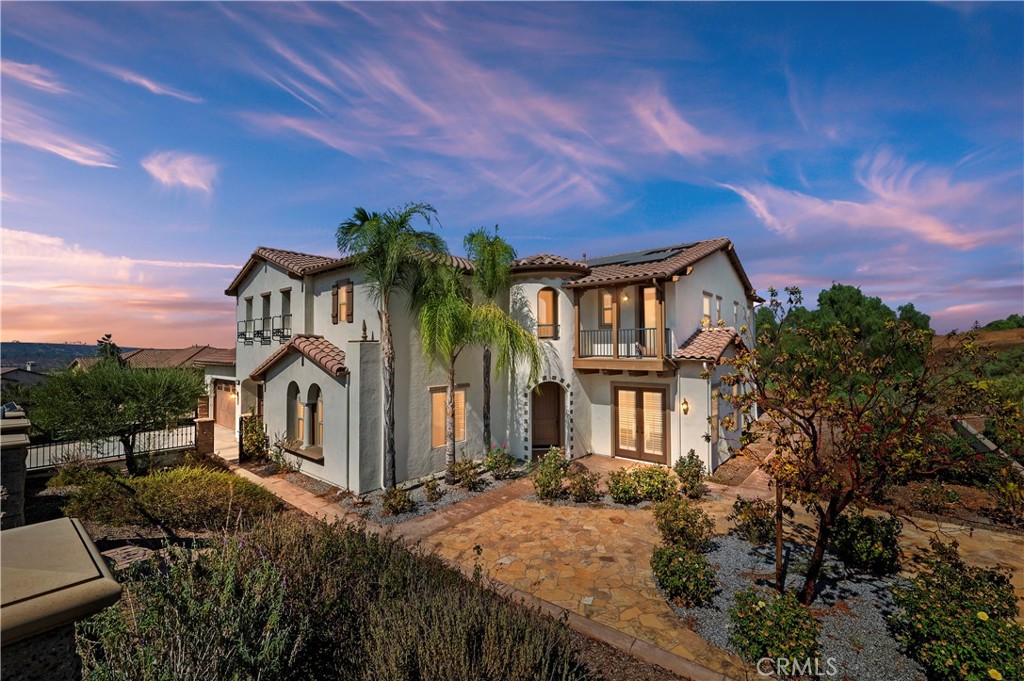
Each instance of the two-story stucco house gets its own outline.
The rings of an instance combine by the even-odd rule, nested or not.
[[[693,448],[712,470],[730,455],[724,428],[729,405],[718,397],[719,361],[733,352],[745,325],[753,338],[753,305],[758,299],[729,240],[722,238],[577,261],[549,254],[516,260],[507,309],[540,339],[545,360],[538,385],[527,384],[525,369],[492,379],[492,437],[523,459],[558,445],[574,457],[595,454],[669,465]],[[381,353],[377,309],[353,261],[259,247],[225,291],[237,301],[237,342],[235,385],[216,385],[214,413],[230,410],[231,421],[252,410],[262,415],[272,439],[286,442],[289,455],[303,459],[303,472],[360,493],[381,487],[383,470]],[[423,359],[415,322],[399,300],[392,311],[396,358],[396,443],[398,480],[409,480],[444,469],[444,372]],[[473,348],[457,359],[456,436],[458,449],[479,457],[482,451],[482,352]],[[470,274],[472,262],[452,256],[451,263]],[[743,425],[732,418],[735,431]]]

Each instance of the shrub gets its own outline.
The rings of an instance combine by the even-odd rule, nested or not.
[[[563,483],[569,469],[569,462],[565,459],[563,450],[553,446],[545,456],[534,464],[531,477],[537,497],[544,500],[554,500],[561,496],[563,489]]]
[[[114,469],[106,466],[100,466],[85,459],[65,459],[56,466],[56,472],[46,483],[46,487],[58,487],[80,485],[87,483],[98,475],[110,475],[114,474]]]
[[[444,493],[440,486],[439,482],[435,478],[430,478],[424,482],[423,486],[424,494],[426,501],[432,503],[439,501],[443,497]]]
[[[510,454],[506,446],[504,447],[494,447],[487,454],[483,463],[485,470],[491,473],[496,480],[501,480],[513,477],[517,472],[520,461]]]
[[[608,484],[609,494],[616,503],[632,505],[644,501],[662,501],[676,494],[677,484],[668,470],[658,466],[635,466],[612,471],[609,475]]]
[[[745,499],[739,496],[733,506],[733,511],[726,519],[734,523],[733,531],[754,544],[765,544],[775,540],[776,528],[775,521],[776,505],[772,502],[756,498],[752,499]]]
[[[673,497],[657,504],[654,508],[654,517],[658,529],[666,545],[679,545],[695,552],[702,552],[708,550],[714,527],[714,521],[694,502],[682,497]]]
[[[917,502],[921,509],[930,513],[939,514],[947,510],[950,505],[958,503],[962,500],[960,496],[955,490],[946,489],[940,481],[936,480],[931,480],[920,487],[916,495]]]
[[[410,512],[415,509],[416,503],[409,492],[402,487],[397,486],[389,488],[386,488],[382,496],[382,508],[384,515],[395,516],[405,513]]]
[[[838,518],[830,543],[830,550],[850,568],[878,575],[891,574],[899,571],[901,558],[899,539],[903,524],[897,517],[879,518],[865,515],[855,508]]]
[[[658,584],[668,597],[682,607],[693,607],[708,603],[713,599],[717,586],[715,571],[704,556],[694,552],[681,545],[673,545],[655,548],[651,560],[651,566]]]
[[[707,477],[703,463],[697,456],[694,449],[690,449],[686,456],[678,459],[674,465],[673,469],[679,481],[681,493],[690,498],[699,499],[705,494],[704,481]]]
[[[1024,629],[1013,620],[1017,610],[1015,596],[1008,575],[992,569],[970,567],[964,564],[958,553],[956,543],[947,546],[933,540],[931,555],[926,558],[925,567],[907,586],[894,588],[894,596],[899,609],[892,619],[897,638],[911,656],[925,667],[929,679],[1024,679]]]
[[[997,500],[997,510],[996,515],[998,519],[1013,525],[1024,524],[1024,479],[1013,467],[1005,467],[993,481],[992,490]]]
[[[734,606],[729,609],[731,624],[730,640],[742,657],[750,663],[765,658],[794,660],[800,663],[818,658],[818,644],[819,626],[808,607],[799,603],[792,591],[781,595],[776,592],[768,592],[751,587],[736,594]]]
[[[84,680],[129,679],[160,681],[167,679],[304,679],[321,678],[453,680],[582,679],[586,674],[565,624],[509,601],[444,564],[439,558],[408,549],[395,539],[365,533],[361,528],[279,517],[203,552],[173,552],[169,568],[134,570],[124,582],[124,597],[116,604],[77,626]]]
[[[248,522],[279,509],[280,503],[274,495],[260,486],[227,472],[198,467],[183,466],[174,469],[152,473],[141,477],[126,477],[110,472],[93,475],[74,492],[64,509],[64,514],[113,525],[157,525],[188,530],[214,529],[237,521]]]
[[[269,439],[266,433],[266,426],[261,418],[251,412],[248,416],[242,419],[241,431],[240,435],[242,446],[242,452],[244,457],[260,460],[266,459],[270,453]]]
[[[577,503],[586,503],[595,501],[600,498],[598,488],[601,477],[600,473],[590,471],[583,464],[576,462],[570,465],[566,480],[566,489],[571,500]]]
[[[455,480],[458,486],[471,491],[475,491],[479,489],[483,486],[484,482],[481,478],[480,470],[477,461],[467,458],[463,458],[450,465],[448,471],[449,476]]]

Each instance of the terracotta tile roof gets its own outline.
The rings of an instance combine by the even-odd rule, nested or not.
[[[569,259],[561,256],[549,254],[538,254],[516,260],[511,265],[511,270],[515,272],[535,270],[550,270],[552,269],[574,271],[586,274],[590,272],[590,268],[585,263]]]
[[[733,327],[710,327],[699,330],[689,337],[673,354],[674,359],[718,361],[729,346],[734,343],[742,345],[742,340],[739,333]]]
[[[234,357],[234,349],[224,349],[198,345],[185,348],[171,349],[145,348],[122,353],[122,357],[134,368],[184,368],[198,366],[198,362],[208,357],[223,358],[230,354],[232,365]],[[99,361],[99,357],[91,356],[76,358],[70,365],[83,369],[87,369]]]
[[[718,238],[709,240],[590,259],[584,262],[591,268],[591,274],[568,283],[567,288],[585,287],[600,284],[621,284],[656,278],[666,278],[677,274],[706,257],[720,250],[732,250],[732,244],[728,238]]]
[[[225,349],[211,347],[207,346],[196,355],[193,359],[192,364],[197,367],[214,366],[234,366],[236,359],[236,352],[235,348]]]
[[[339,376],[349,373],[344,363],[345,357],[345,352],[321,336],[311,335],[295,335],[269,357],[252,372],[250,377],[255,380],[262,380],[264,374],[273,366],[291,352],[298,352],[304,355],[316,364],[326,372],[334,376]]]

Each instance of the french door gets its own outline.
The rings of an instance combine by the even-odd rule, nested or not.
[[[668,440],[666,410],[667,402],[667,388],[631,386],[615,386],[613,390],[614,419],[613,438],[614,455],[655,463],[667,464],[667,459]]]

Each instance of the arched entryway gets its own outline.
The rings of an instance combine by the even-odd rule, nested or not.
[[[552,447],[565,447],[565,426],[564,389],[562,385],[554,382],[543,382],[531,394],[531,436],[533,457],[541,456]]]

